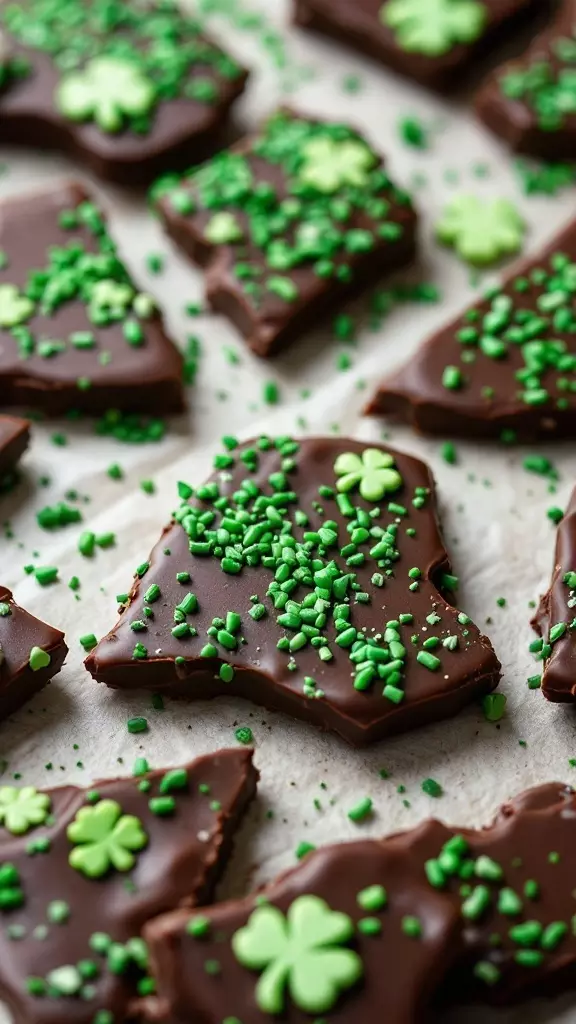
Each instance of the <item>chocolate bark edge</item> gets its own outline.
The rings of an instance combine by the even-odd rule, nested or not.
[[[0,415],[0,495],[3,487],[7,485],[13,477],[16,465],[30,444],[31,424],[28,420],[12,416]]]
[[[565,579],[569,573],[576,574],[576,487],[573,491],[564,516],[557,528],[553,571],[549,589],[542,597],[531,625],[543,640],[544,648],[539,654],[544,660],[541,690],[546,699],[555,703],[575,703],[576,697],[576,582],[572,585]],[[564,632],[554,639],[553,628],[564,625]]]
[[[15,602],[11,591],[0,585],[0,603],[2,607],[0,618],[0,722],[17,710],[43,688],[61,670],[68,651],[63,632],[34,617]],[[33,668],[30,662],[31,650],[38,648],[50,658],[48,664],[42,664],[43,658],[37,658]]]

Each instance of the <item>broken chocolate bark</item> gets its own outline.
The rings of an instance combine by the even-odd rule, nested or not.
[[[574,84],[574,68],[576,64],[576,0],[565,0],[553,25],[535,39],[522,57],[506,63],[493,73],[478,93],[476,100],[477,113],[490,129],[505,140],[514,150],[546,160],[573,160],[576,154],[576,90]]]
[[[496,688],[501,668],[488,639],[446,597],[455,585],[436,516],[433,480],[425,464],[402,453],[345,439],[309,438],[301,440],[261,438],[238,448],[234,438],[226,439],[227,451],[215,458],[215,475],[195,492],[185,482],[178,485],[183,502],[147,561],[136,568],[135,581],[118,623],[90,654],[85,663],[94,678],[114,688],[145,688],[176,697],[204,698],[233,693],[333,731],[357,746],[456,713],[472,700]]]
[[[359,134],[348,126],[305,119],[283,109],[268,120],[260,132],[179,179],[175,175],[158,182],[153,191],[156,207],[172,240],[195,262],[206,269],[206,291],[209,304],[232,321],[258,355],[267,356],[286,346],[328,310],[336,310],[347,297],[411,261],[415,251],[416,217],[408,196],[391,183],[380,157]]]
[[[0,998],[8,1004],[16,1024],[116,1024],[137,1017],[140,999],[154,991],[142,929],[148,919],[178,906],[193,907],[209,899],[230,854],[233,837],[241,817],[255,793],[257,774],[247,750],[229,750],[207,755],[183,767],[149,773],[143,758],[136,762],[133,778],[102,782],[89,790],[65,787],[39,792],[33,787],[0,786]]]
[[[576,700],[576,488],[565,514],[558,528],[554,566],[550,588],[542,598],[533,624],[542,639],[534,643],[531,648],[544,663],[544,670],[542,678],[542,690],[546,698],[554,702],[572,702]]]
[[[535,5],[532,0],[293,0],[296,25],[321,33],[346,44],[426,86],[443,89],[453,84],[477,57],[479,52],[491,48],[508,29],[519,24]]]
[[[0,207],[0,385],[3,406],[16,404],[39,408],[53,415],[76,408],[93,415],[112,408],[124,411],[165,414],[181,411],[184,400],[181,380],[182,356],[165,335],[162,318],[150,296],[137,290],[108,232],[101,212],[79,184],[67,184],[45,193],[4,201]]]
[[[27,420],[15,417],[0,415],[0,494],[10,489],[15,480],[15,467],[28,446],[30,438],[30,424]]]
[[[12,594],[7,588],[0,586],[0,722],[16,710],[43,688],[61,669],[68,651],[63,633],[31,615],[14,602]]]
[[[500,285],[488,288],[483,299],[473,304],[465,313],[432,336],[403,368],[384,379],[366,412],[400,418],[424,433],[525,440],[572,437],[576,428],[576,230],[575,220],[541,253],[523,264]]]
[[[0,6],[0,26],[10,47],[0,80],[0,143],[66,150],[87,165],[97,176],[130,185],[148,181],[166,168],[203,159],[217,145],[231,106],[244,89],[247,74],[235,61],[201,33],[198,21],[182,13],[176,3],[151,3],[135,6],[115,0],[25,0]]]

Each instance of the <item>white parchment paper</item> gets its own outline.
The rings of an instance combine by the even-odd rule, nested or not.
[[[447,199],[458,191],[509,197],[519,204],[529,225],[526,251],[534,251],[574,214],[576,189],[553,199],[523,197],[508,153],[475,123],[468,104],[448,103],[339,48],[288,29],[288,4],[278,0],[244,0],[287,38],[289,73],[276,69],[252,31],[233,29],[228,18],[213,18],[214,31],[255,71],[237,120],[246,129],[287,97],[282,88],[294,65],[310,68],[314,76],[287,99],[303,111],[355,122],[386,154],[397,182],[410,185],[415,173],[427,178],[415,194],[422,217],[426,276],[444,292],[440,305],[396,308],[377,332],[362,328],[353,347],[334,341],[328,324],[269,365],[250,355],[231,326],[217,316],[185,317],[183,306],[202,297],[202,277],[172,250],[141,199],[98,185],[64,159],[34,152],[0,152],[8,167],[0,180],[1,197],[75,176],[93,185],[110,214],[111,225],[138,283],[158,297],[177,342],[193,332],[201,337],[202,354],[196,386],[190,390],[190,415],[172,423],[166,439],[158,445],[130,446],[95,436],[90,424],[37,424],[19,488],[0,503],[0,523],[10,520],[14,536],[0,538],[0,577],[26,608],[65,630],[71,653],[61,674],[32,702],[0,727],[0,774],[8,784],[18,772],[22,782],[43,786],[71,781],[80,784],[131,770],[134,759],[143,753],[156,768],[234,743],[234,728],[245,723],[253,729],[261,777],[260,796],[240,836],[221,895],[237,895],[295,862],[294,851],[299,840],[321,843],[405,829],[431,814],[469,826],[486,822],[504,799],[531,785],[554,779],[576,781],[567,759],[576,755],[576,721],[571,710],[549,704],[525,682],[537,669],[528,653],[530,602],[548,585],[555,534],[545,509],[565,503],[576,478],[575,444],[530,449],[552,457],[561,475],[556,495],[548,493],[548,482],[521,468],[526,451],[458,443],[458,466],[447,466],[440,457],[440,443],[418,438],[406,428],[392,427],[384,435],[392,444],[431,462],[436,476],[446,537],[461,584],[459,603],[490,636],[505,669],[502,687],[508,698],[508,714],[499,726],[487,723],[476,706],[451,720],[359,752],[331,736],[236,699],[166,704],[165,711],[154,711],[148,694],[122,695],[95,684],[83,669],[82,633],[104,634],[116,620],[115,594],[128,589],[134,567],[145,558],[176,503],[176,480],[198,483],[209,471],[222,434],[334,432],[369,440],[382,438],[384,425],[361,417],[361,407],[381,374],[406,358],[423,337],[466,304],[475,294],[468,271],[431,241],[432,226]],[[71,487],[86,497],[83,525],[51,534],[39,530],[34,516],[43,505],[60,500]],[[503,1017],[484,1010],[455,1015],[454,1021],[576,1021],[576,1007],[569,1001],[537,1005]],[[423,154],[405,147],[398,138],[397,119],[412,113],[434,128],[431,150]],[[75,549],[81,528],[116,531],[117,546],[84,560]],[[58,565],[62,583],[42,589],[22,569],[26,563]],[[346,811],[365,794],[374,798],[374,819],[360,826],[350,823]],[[446,795],[435,801],[421,793],[420,783],[431,775],[443,785]],[[166,255],[165,272],[155,277],[146,270],[145,255],[152,251]],[[263,385],[272,379],[279,385],[281,402],[272,408],[263,404]],[[128,734],[126,719],[145,714],[151,727],[145,735]],[[361,89],[353,95],[341,86],[347,75],[360,75]],[[105,468],[118,461],[126,472],[122,482],[110,480]],[[339,373],[335,361],[344,350],[352,357],[351,369]],[[74,573],[81,578],[80,602],[65,584]],[[141,479],[153,479],[156,493],[149,497],[139,488]],[[66,433],[67,446],[56,447],[50,439],[58,429]],[[473,173],[478,163],[488,165],[486,178]],[[391,774],[385,782],[377,772],[384,766]],[[239,363],[230,365],[228,350],[236,352]]]

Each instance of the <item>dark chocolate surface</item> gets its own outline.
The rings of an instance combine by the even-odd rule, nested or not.
[[[31,615],[15,603],[11,593],[7,588],[0,586],[0,722],[38,692],[60,671],[68,651],[63,633]],[[50,659],[48,664],[34,669],[30,665],[30,653],[35,648],[40,648]]]
[[[0,883],[0,997],[8,1003],[16,1024],[93,1024],[113,1020],[115,1024],[137,1017],[138,998],[149,990],[146,950],[139,937],[146,920],[177,906],[191,907],[209,899],[230,852],[233,835],[240,818],[255,792],[257,775],[247,750],[225,750],[196,759],[174,777],[172,769],[98,784],[91,792],[69,787],[47,790],[47,800],[32,790],[20,790],[24,809],[41,805],[36,821],[22,834],[13,834],[14,815],[14,787],[0,787],[0,864],[14,866],[18,881]],[[115,870],[109,859],[110,836],[135,859],[132,867]],[[86,850],[91,848],[92,869],[97,841],[109,870],[101,874],[86,875]],[[7,889],[19,889],[23,895],[20,906],[5,906]],[[112,815],[108,828],[94,822],[99,806]],[[160,813],[157,800],[173,799],[174,809]],[[89,823],[83,824],[84,838],[74,831],[88,808]],[[119,842],[116,837],[127,837],[136,831],[136,842]],[[56,921],[54,903],[66,905]],[[68,861],[80,852],[82,868]],[[71,837],[66,834],[74,821]]]
[[[39,408],[53,414],[77,408],[92,414],[115,408],[127,412],[172,413],[182,410],[181,355],[165,334],[162,319],[150,297],[139,293],[117,254],[100,212],[80,185],[67,183],[47,192],[5,201],[0,206],[0,248],[7,257],[0,274],[0,406],[23,405]]]
[[[49,5],[43,0],[24,0],[17,4],[4,4],[0,12],[0,27],[6,34],[13,53],[0,91],[0,143],[63,149],[88,165],[93,172],[107,179],[132,185],[150,180],[163,170],[204,158],[216,145],[232,104],[243,90],[248,74],[231,58],[200,33],[198,23],[178,12],[177,5],[143,4],[141,8],[114,0],[59,0]],[[99,60],[114,61],[100,70]],[[93,95],[86,102],[86,82]],[[67,97],[63,108],[61,90],[65,88]],[[67,111],[78,110],[73,119]]]
[[[473,304],[466,312],[426,341],[407,364],[385,379],[366,410],[370,413],[383,414],[401,419],[424,433],[471,436],[486,436],[525,440],[573,436],[576,429],[576,307],[572,282],[576,273],[576,224],[575,220],[544,249],[504,279],[502,286],[489,297]],[[456,386],[447,386],[444,374],[456,374]]]
[[[553,571],[550,588],[542,598],[533,623],[535,628],[542,637],[546,648],[539,654],[544,657],[544,670],[542,678],[542,690],[546,698],[555,702],[572,702],[576,700],[576,487],[564,517],[558,527]]]
[[[311,438],[298,441],[263,439],[231,451],[215,461],[226,470],[214,474],[207,488],[197,488],[194,518],[185,502],[176,516],[200,539],[204,535],[190,521],[203,512],[207,522],[226,531],[242,509],[233,496],[242,486],[259,489],[280,507],[280,517],[272,533],[250,500],[251,521],[266,550],[283,551],[277,544],[279,522],[294,537],[296,557],[309,566],[311,556],[318,558],[318,569],[349,577],[341,592],[327,591],[326,622],[314,627],[318,615],[306,610],[305,620],[283,618],[297,604],[318,592],[309,570],[290,583],[291,572],[269,565],[240,564],[232,575],[222,571],[220,554],[246,559],[233,546],[234,534],[219,554],[191,554],[189,536],[179,521],[169,525],[137,577],[117,625],[90,654],[85,664],[95,679],[117,688],[142,688],[186,698],[236,694],[304,719],[360,745],[453,714],[497,685],[500,667],[489,640],[440,593],[450,569],[435,510],[433,480],[425,463],[398,452],[345,439]],[[355,488],[339,496],[350,501],[344,515],[337,503],[335,461],[345,453],[358,463],[368,450],[387,458],[401,476],[400,486],[376,502],[360,497]],[[227,618],[228,613],[238,613],[237,640],[221,635],[228,648],[213,637],[213,617]],[[381,668],[357,678],[370,659],[355,630],[385,650],[374,656]],[[228,507],[215,514],[209,494],[229,497]],[[383,696],[391,660],[398,690]],[[190,592],[197,601],[186,615],[178,608]],[[316,530],[327,528],[325,548]],[[353,626],[351,633],[338,644],[337,636]],[[196,632],[183,636],[172,633],[187,632],[182,620]],[[374,531],[358,528],[360,516]],[[289,597],[274,596],[283,584]],[[308,638],[302,632],[302,625],[312,626]],[[211,550],[226,533],[215,535]],[[179,583],[177,572],[190,575]],[[389,622],[396,623],[385,640]]]
[[[184,177],[161,180],[154,189],[156,207],[171,238],[195,262],[206,269],[206,295],[212,307],[232,320],[257,355],[268,356],[284,347],[328,311],[335,311],[351,293],[360,291],[386,273],[399,269],[411,261],[415,251],[416,215],[407,195],[391,184],[380,157],[360,135],[347,126],[310,121],[284,109],[271,117],[258,135],[245,140]]]
[[[28,446],[30,438],[30,425],[29,421],[16,417],[0,415],[0,493],[12,476],[14,468]]]

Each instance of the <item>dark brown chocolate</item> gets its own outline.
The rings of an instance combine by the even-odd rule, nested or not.
[[[532,625],[543,639],[537,652],[539,658],[544,661],[544,671],[542,677],[542,691],[547,699],[554,702],[574,702],[576,698],[576,487],[565,514],[558,527],[553,571],[550,588],[541,600]]]
[[[501,286],[487,290],[485,298],[473,304],[465,313],[427,340],[406,365],[384,379],[366,411],[370,414],[382,414],[403,420],[424,433],[481,437],[500,437],[506,441],[573,437],[576,429],[576,306],[574,302],[574,282],[576,278],[576,221],[571,222],[541,253],[520,265],[515,272],[506,277]]]
[[[356,746],[454,714],[497,685],[501,667],[488,640],[445,596],[455,584],[436,515],[433,479],[425,464],[399,452],[346,439],[310,438],[299,440],[262,438],[216,457],[217,470],[206,485],[197,489],[192,504],[185,500],[148,559],[141,565],[118,623],[88,656],[86,666],[95,679],[115,688],[146,688],[175,697],[204,698],[234,693],[337,733]],[[190,496],[193,489],[181,484],[179,493]]]
[[[408,5],[404,0],[294,0],[294,16],[296,25],[328,36],[365,54],[428,87],[444,89],[454,84],[481,52],[490,49],[505,33],[522,21],[535,6],[533,0],[483,0],[477,3],[459,0],[447,0],[443,3],[414,2]]]
[[[14,480],[16,465],[27,448],[30,440],[30,421],[16,417],[0,415],[0,494],[11,487]]]
[[[15,603],[12,594],[7,588],[0,586],[0,721],[6,718],[42,689],[61,669],[68,651],[62,632],[37,619]]]
[[[61,0],[47,5],[43,0],[25,0],[17,4],[3,4],[0,10],[0,28],[5,33],[11,52],[0,78],[0,143],[66,150],[103,178],[129,185],[147,182],[164,170],[204,159],[218,144],[232,104],[244,89],[248,73],[200,32],[198,21],[181,13],[177,4],[149,3],[137,7],[117,0]]]
[[[0,385],[2,406],[21,405],[39,408],[52,415],[78,408],[89,414],[101,414],[112,408],[127,412],[162,414],[176,413],[183,409],[182,357],[165,333],[162,318],[150,296],[138,292],[116,250],[100,210],[79,184],[66,184],[47,192],[5,201],[0,206],[0,248],[5,257],[0,268]]]
[[[134,777],[99,783],[89,791],[68,786],[39,793],[32,787],[0,786],[0,998],[8,1004],[16,1024],[117,1024],[137,1018],[140,998],[153,992],[142,928],[148,919],[179,906],[193,907],[209,899],[229,856],[235,830],[255,791],[257,776],[248,750],[225,750],[199,758],[183,768],[148,772],[142,758],[136,763]]]
[[[493,72],[476,96],[476,108],[478,115],[493,132],[502,137],[513,150],[546,160],[573,160],[576,155],[576,102],[572,80],[576,55],[576,0],[563,0],[559,13],[552,26],[534,39],[526,51],[520,58],[506,63]]]
[[[179,179],[174,176],[160,181],[153,191],[156,207],[170,236],[189,258],[206,269],[206,295],[212,308],[228,317],[245,337],[250,348],[260,356],[268,356],[289,344],[326,312],[337,310],[344,300],[390,272],[405,266],[413,259],[416,241],[416,215],[407,195],[393,185],[383,167],[382,158],[372,150],[364,138],[348,126],[315,122],[283,109],[269,119],[260,132]]]

